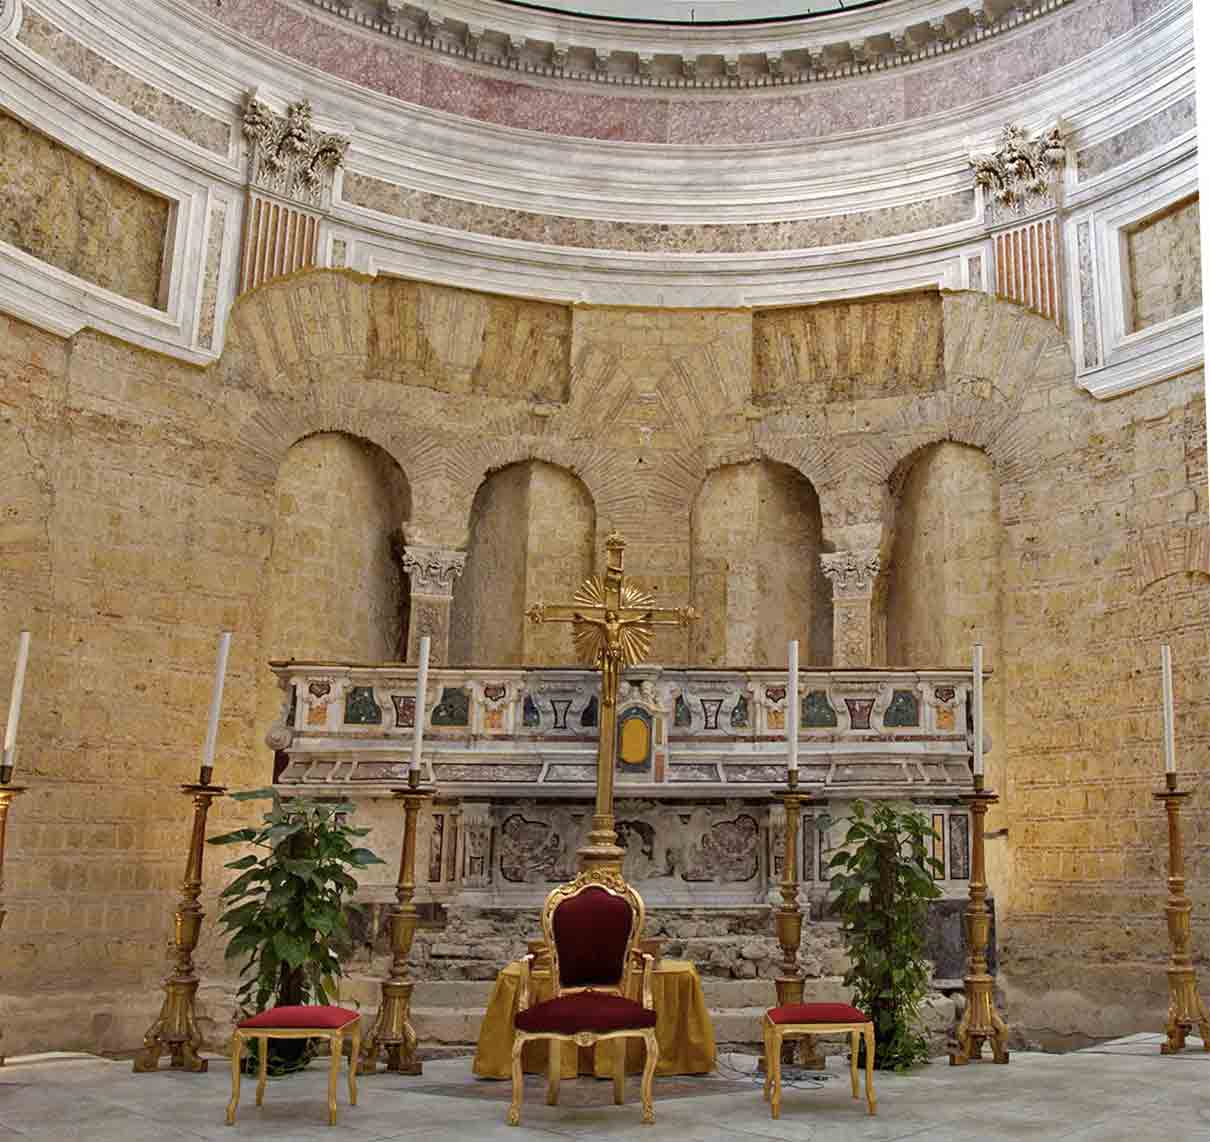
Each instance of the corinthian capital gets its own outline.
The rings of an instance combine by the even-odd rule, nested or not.
[[[249,183],[252,187],[280,195],[307,206],[322,207],[330,196],[333,174],[342,165],[350,140],[341,136],[317,131],[312,127],[310,102],[305,100],[288,105],[285,116],[277,114],[250,93],[246,96],[242,117],[242,128],[250,149]]]
[[[822,571],[832,584],[834,595],[863,595],[871,592],[881,566],[880,556],[877,550],[864,551],[847,551],[819,555]]]
[[[453,584],[465,567],[466,553],[455,550],[419,545],[405,546],[402,558],[403,569],[409,576],[412,593],[449,597],[452,593]]]

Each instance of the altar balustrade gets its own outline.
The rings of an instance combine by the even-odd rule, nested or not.
[[[421,817],[417,901],[537,907],[550,885],[575,876],[577,848],[588,836],[595,783],[599,672],[575,668],[434,667],[428,675],[422,776],[439,794]],[[771,791],[786,784],[786,671],[669,668],[653,665],[626,670],[618,705],[617,832],[626,852],[624,873],[656,907],[753,907],[776,898],[784,846],[785,812]],[[960,797],[972,791],[967,708],[972,675],[964,670],[801,670],[800,781],[809,798],[799,825],[804,894],[813,901],[827,894],[827,859],[843,840],[849,804],[856,798],[911,800],[934,824],[944,896],[963,899],[969,878],[970,817]],[[278,751],[277,785],[355,799],[384,853],[394,835],[388,790],[405,782],[416,711],[414,666],[279,661],[272,666],[284,691],[283,709],[266,740]],[[390,898],[386,882],[363,885],[365,899]]]
[[[431,670],[425,711],[425,774],[446,793],[485,794],[524,787],[531,796],[557,796],[590,791],[594,782],[600,678],[592,669],[449,667]],[[834,795],[955,797],[970,790],[967,702],[971,679],[969,670],[851,670],[801,671],[801,782]],[[618,710],[618,796],[692,797],[773,787],[786,780],[786,672],[649,667],[629,669],[622,680]],[[282,716],[267,740],[288,759],[278,778],[283,784],[394,785],[406,778],[406,746],[417,718],[414,666],[275,661],[272,665],[286,696]]]

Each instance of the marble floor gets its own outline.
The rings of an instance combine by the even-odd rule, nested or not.
[[[769,1118],[751,1056],[724,1055],[715,1076],[656,1080],[656,1126],[640,1127],[636,1079],[629,1083],[626,1107],[611,1105],[611,1083],[587,1078],[563,1081],[564,1106],[548,1108],[541,1079],[529,1078],[520,1130],[504,1125],[509,1084],[473,1079],[467,1058],[430,1060],[419,1079],[383,1074],[361,1079],[359,1107],[347,1107],[343,1088],[337,1127],[326,1127],[326,1067],[320,1062],[301,1074],[270,1081],[262,1109],[255,1106],[255,1083],[245,1082],[236,1126],[223,1124],[230,1077],[224,1061],[215,1057],[207,1074],[132,1075],[130,1062],[67,1054],[12,1058],[0,1071],[0,1141],[181,1142],[245,1138],[297,1142],[338,1138],[361,1142],[392,1139],[440,1142],[520,1142],[521,1138],[634,1138],[649,1142],[754,1142],[761,1139],[926,1140],[930,1142],[1042,1139],[1124,1142],[1210,1140],[1210,1054],[1197,1048],[1171,1058],[1159,1055],[1159,1035],[1138,1035],[1067,1054],[1016,1053],[1007,1067],[984,1065],[958,1069],[938,1061],[909,1075],[877,1074],[878,1116],[871,1119],[850,1096],[843,1060],[835,1057],[826,1075],[801,1074],[786,1086],[781,1120]]]

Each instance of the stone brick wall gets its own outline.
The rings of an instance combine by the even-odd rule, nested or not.
[[[998,485],[1004,640],[994,665],[1005,685],[1005,731],[989,761],[989,780],[1004,798],[992,822],[993,876],[1011,1021],[1025,1027],[1142,1031],[1163,1018],[1162,816],[1148,794],[1160,784],[1158,641],[1169,639],[1176,658],[1182,781],[1206,772],[1209,576],[1203,377],[1193,374],[1102,403],[1075,386],[1069,348],[1055,326],[1011,304],[968,293],[920,300],[917,321],[940,326],[942,371],[925,387],[867,397],[858,385],[823,402],[810,386],[786,385],[766,407],[755,404],[752,314],[576,308],[565,402],[532,402],[548,377],[498,397],[434,386],[431,373],[409,372],[397,317],[415,285],[321,270],[263,286],[238,302],[221,362],[204,372],[85,331],[67,343],[6,319],[0,327],[0,432],[14,463],[2,521],[21,541],[0,563],[0,693],[6,690],[16,630],[27,622],[36,634],[22,725],[20,772],[32,787],[13,809],[6,891],[5,1050],[132,1047],[155,1013],[183,857],[189,804],[174,788],[197,772],[218,631],[235,631],[215,776],[236,788],[263,784],[271,772],[260,700],[269,646],[268,602],[282,491],[305,437],[334,432],[379,446],[401,469],[410,494],[406,541],[465,548],[475,495],[488,473],[533,460],[576,474],[593,502],[597,533],[616,525],[629,536],[628,566],[669,605],[691,601],[692,506],[711,471],[761,460],[793,467],[818,495],[822,543],[841,550],[893,547],[892,480],[924,447],[946,441],[982,450]],[[1189,806],[1189,867],[1197,949],[1207,948],[1207,800],[1200,785]],[[226,985],[212,898],[227,874],[210,858],[201,967],[220,998]],[[344,453],[366,519],[394,520],[383,472]],[[962,609],[979,560],[974,523],[952,571]],[[230,828],[259,810],[228,801],[217,804],[211,830]],[[689,640],[680,635],[656,644],[657,659],[683,661]],[[431,315],[448,360],[474,355]],[[960,623],[942,632],[956,647],[968,636]],[[208,1000],[216,1028],[228,1009]]]
[[[523,660],[523,631],[526,579],[526,547],[529,513],[529,464],[514,464],[488,476],[476,492],[470,519],[470,541],[465,571],[455,583],[451,624],[450,663],[519,665]]]
[[[409,490],[400,467],[378,447],[339,433],[322,433],[301,440],[286,453],[279,472],[265,595],[264,644],[270,658],[337,658],[352,661],[400,660],[406,655],[404,582],[395,542],[410,513]],[[261,715],[269,724],[281,704],[275,680],[265,678]]]
[[[537,602],[569,603],[584,579],[598,571],[597,564],[603,553],[596,549],[594,502],[581,481],[565,469],[541,462],[529,464],[527,551],[525,574],[525,607]],[[564,624],[534,624],[521,617],[525,665],[556,665],[576,662],[570,627]]]
[[[1126,239],[1132,330],[1141,330],[1201,306],[1202,300],[1199,198],[1194,196],[1147,220],[1126,232]]]
[[[170,217],[170,202],[87,160],[0,111],[0,197],[5,203],[0,215],[0,239],[60,269],[146,305],[163,309],[160,290]]]
[[[1004,755],[1004,693],[1003,570],[1001,556],[1004,534],[1000,516],[999,479],[986,453],[966,445],[946,442],[930,446],[910,459],[891,484],[900,486],[894,507],[892,554],[886,583],[887,665],[971,667],[973,643],[983,642],[985,666],[993,671],[984,691],[985,734],[992,738],[992,752],[984,759],[993,775],[1002,772],[1000,760]],[[998,864],[1002,848],[993,846],[989,858],[995,884],[1003,883]]]
[[[596,571],[594,508],[592,498],[580,480],[566,470],[538,460],[510,465],[487,476],[474,496],[466,569],[455,584],[451,632],[451,663],[562,665],[576,661],[568,627],[556,624],[531,624],[525,617],[526,608],[537,601],[568,603],[584,579]]]
[[[703,616],[691,630],[693,663],[701,665],[784,664],[788,639],[799,638],[802,664],[828,664],[831,642],[825,643],[830,602],[820,591],[827,586],[819,567],[821,528],[818,498],[809,483],[797,471],[784,465],[759,462],[721,468],[709,473],[694,504],[692,520],[692,579],[694,603]]]

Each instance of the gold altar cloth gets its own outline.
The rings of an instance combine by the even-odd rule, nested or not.
[[[657,1013],[656,1034],[660,1049],[657,1075],[704,1074],[714,1070],[716,1049],[713,1029],[696,970],[690,961],[663,960],[653,974],[653,1002]],[[499,973],[481,1027],[472,1073],[479,1077],[505,1079],[509,1077],[521,965],[514,961]],[[606,1042],[600,1046],[562,1051],[562,1077],[573,1078],[579,1073],[608,1077],[613,1074],[613,1042]],[[526,1045],[522,1058],[525,1072],[546,1073],[548,1044],[537,1040]],[[531,1006],[552,997],[550,973],[541,969],[531,972]],[[643,1044],[633,1039],[627,1043],[627,1072],[636,1073],[642,1070]]]

